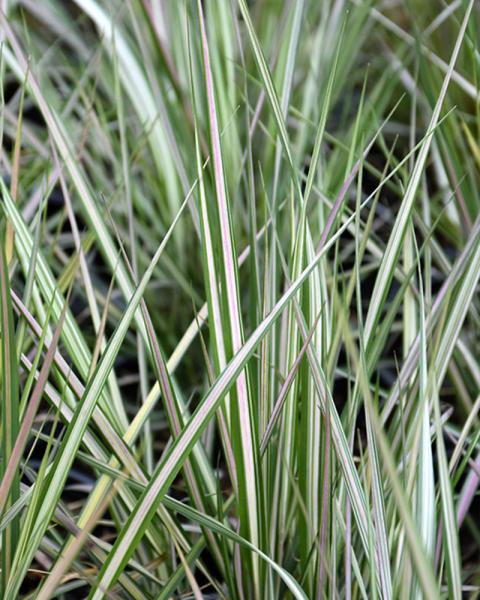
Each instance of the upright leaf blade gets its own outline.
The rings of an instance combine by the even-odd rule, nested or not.
[[[1,385],[1,444],[0,475],[3,479],[15,445],[19,430],[19,372],[18,368],[12,305],[10,294],[10,286],[5,247],[6,242],[5,223],[2,218],[0,225],[0,275],[1,361],[0,381]],[[11,573],[11,568],[19,533],[19,524],[18,519],[14,519],[2,533],[0,594],[4,595]],[[5,491],[4,510],[9,508],[19,499],[20,485],[19,471],[15,468],[15,473],[11,479],[11,483]]]

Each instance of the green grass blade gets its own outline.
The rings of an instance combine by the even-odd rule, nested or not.
[[[1,452],[0,473],[2,480],[7,481],[6,477],[8,472],[19,430],[19,374],[15,341],[12,303],[10,296],[10,286],[5,246],[6,242],[5,223],[3,217],[0,226],[0,294],[1,328],[1,369],[0,373],[1,391]],[[12,564],[17,544],[19,532],[19,522],[15,518],[3,532],[1,539],[1,578],[0,593],[4,595],[12,570]],[[11,476],[2,491],[2,506],[0,510],[0,514],[18,500],[20,480],[19,472],[15,465],[12,471]]]

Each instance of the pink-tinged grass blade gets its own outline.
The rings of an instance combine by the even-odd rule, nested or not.
[[[220,277],[222,292],[225,296],[224,304],[227,312],[223,325],[229,333],[230,352],[234,354],[239,351],[243,343],[242,319],[239,298],[237,266],[231,218],[225,183],[214,87],[210,61],[210,54],[202,6],[198,1],[198,10],[200,22],[206,88],[216,196],[216,212],[218,216],[222,257],[220,264]],[[246,370],[237,377],[233,400],[232,413],[233,419],[231,427],[239,432],[233,434],[234,450],[240,458],[237,463],[237,472],[240,501],[239,506],[242,530],[247,532],[253,544],[260,547],[263,509],[261,495],[261,475],[258,451],[258,442],[254,424],[254,405],[249,397],[248,374]],[[254,589],[258,590],[260,585],[257,559],[255,557],[253,566],[254,574]]]

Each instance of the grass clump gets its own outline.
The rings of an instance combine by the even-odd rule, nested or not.
[[[480,215],[479,5],[474,2],[370,2],[363,0],[268,2],[183,0],[178,2],[5,1],[1,15],[1,166],[0,321],[1,325],[0,590],[1,598],[235,598],[475,598],[479,593],[480,369],[479,339]]]

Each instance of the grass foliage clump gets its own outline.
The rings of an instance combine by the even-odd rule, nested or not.
[[[480,366],[480,4],[474,0],[321,0],[184,0],[160,2],[153,0],[3,0],[1,14],[0,329],[1,333],[0,510],[0,598],[267,599],[477,598],[479,594]]]

